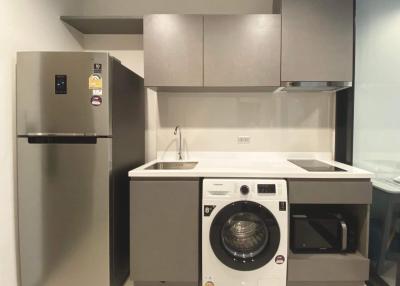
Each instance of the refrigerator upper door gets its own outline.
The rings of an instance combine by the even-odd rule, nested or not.
[[[57,134],[61,133],[68,134],[85,134],[105,136],[111,136],[109,81],[109,57],[107,53],[67,52],[19,52],[17,58],[17,129],[18,135],[36,134],[40,133],[49,134]]]
[[[109,286],[110,280],[110,266],[109,211],[110,159],[111,138],[98,138],[92,137],[93,141],[86,137],[67,139],[57,138],[50,140],[39,138],[17,138],[18,156],[18,216],[21,281],[21,286],[60,286],[83,285]],[[64,144],[59,140],[65,140]]]

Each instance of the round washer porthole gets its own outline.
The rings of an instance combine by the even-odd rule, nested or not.
[[[219,260],[227,266],[236,270],[247,271],[255,270],[263,266],[272,260],[278,249],[280,241],[280,232],[278,224],[272,213],[265,207],[257,203],[249,201],[239,201],[230,204],[221,209],[215,217],[211,225],[209,237],[212,249]]]

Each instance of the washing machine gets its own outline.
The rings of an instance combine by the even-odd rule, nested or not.
[[[285,286],[287,281],[288,228],[288,216],[287,185],[285,180],[255,179],[203,179],[202,218],[202,286]]]

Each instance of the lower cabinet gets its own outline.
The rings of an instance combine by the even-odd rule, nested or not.
[[[289,205],[290,214],[299,214],[298,209],[311,211],[312,210],[324,213],[337,213],[346,214],[351,217],[354,223],[354,229],[356,244],[356,251],[351,253],[295,253],[291,250],[289,251],[288,264],[288,286],[364,286],[369,277],[368,239],[369,234],[370,205],[372,202],[372,185],[370,179],[348,179],[344,180],[334,179],[329,180],[325,179],[288,179]],[[294,234],[290,233],[290,237]]]
[[[130,218],[131,230],[131,278],[137,286],[154,286],[158,285],[171,286],[197,286],[199,279],[199,195],[199,179],[193,179],[171,180],[161,179],[131,181],[131,194],[130,198],[131,208]]]
[[[131,208],[130,218],[131,230],[131,278],[136,286],[198,286],[200,278],[199,274],[200,250],[200,183],[198,178],[174,178],[170,179],[160,178],[143,179],[131,180],[130,204]],[[368,278],[369,271],[368,244],[369,209],[371,202],[372,187],[370,180],[310,180],[288,179],[289,209],[291,213],[300,207],[314,208],[318,206],[333,212],[337,211],[350,214],[356,219],[358,247],[354,253],[312,254],[300,254],[289,251],[288,264],[288,286],[362,286]]]

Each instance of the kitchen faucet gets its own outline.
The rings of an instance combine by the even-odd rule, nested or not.
[[[178,135],[177,134],[179,130],[179,141],[178,158],[179,160],[183,160],[182,151],[182,141],[181,128],[179,125],[175,127],[174,135]]]

